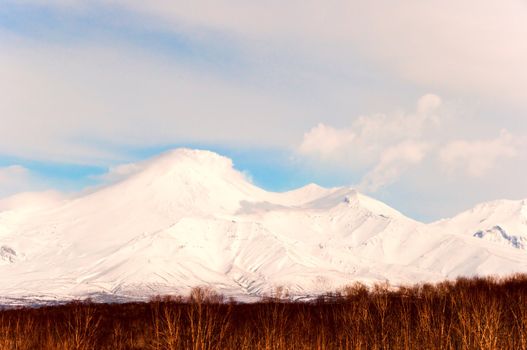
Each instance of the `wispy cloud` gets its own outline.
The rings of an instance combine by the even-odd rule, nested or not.
[[[366,173],[358,187],[360,190],[368,192],[375,192],[381,188],[395,182],[411,165],[419,163],[423,160],[430,147],[426,142],[407,140],[386,149],[381,153],[380,158],[378,162],[373,169]]]
[[[410,113],[378,114],[358,117],[349,128],[338,129],[321,123],[304,134],[303,140],[297,149],[300,155],[324,162],[328,161],[341,163],[352,169],[369,169],[359,187],[368,191],[375,191],[388,184],[393,182],[411,165],[422,161],[430,147],[427,137],[433,130],[437,129],[440,123],[440,116],[438,112],[441,105],[441,98],[433,94],[426,94],[417,101],[415,111]]]
[[[4,99],[0,106],[1,124],[0,153],[42,159],[103,164],[118,160],[121,156],[110,146],[127,147],[144,147],[174,143],[193,142],[254,145],[263,146],[286,144],[297,125],[282,122],[295,113],[293,106],[272,93],[231,81],[193,69],[175,61],[128,47],[91,46],[81,45],[73,47],[39,46],[30,40],[14,39],[0,43],[0,50],[10,55],[0,55],[0,92]]]
[[[12,166],[0,167],[0,198],[23,191],[25,191],[38,188],[39,186],[35,178],[31,175],[30,171],[26,168],[18,165],[10,165]]]
[[[397,181],[410,168],[422,162],[428,155],[444,171],[453,176],[481,177],[496,166],[501,159],[518,157],[526,144],[524,137],[512,134],[505,129],[501,131],[498,137],[490,139],[474,140],[474,135],[467,134],[465,139],[453,139],[452,130],[443,124],[440,108],[442,102],[440,96],[428,94],[419,98],[414,113],[380,114],[357,117],[350,128],[336,128],[320,123],[306,133],[297,149],[299,154],[325,166],[332,164],[362,173],[362,179],[357,186],[366,192],[374,192]],[[434,166],[432,161],[427,166]]]
[[[145,168],[146,164],[145,162],[134,162],[130,163],[127,163],[115,165],[110,167],[104,174],[95,176],[95,179],[101,181],[106,184],[113,183],[133,175],[134,174],[139,172]]]
[[[226,0],[214,1],[133,1],[128,0],[98,1],[88,6],[83,1],[65,0],[51,1],[32,0],[25,2],[65,8],[80,7],[95,8],[103,6],[117,8],[139,15],[152,26],[202,37],[208,33],[221,33],[248,49],[267,46],[280,47],[321,58],[344,68],[346,60],[358,54],[376,62],[406,79],[410,79],[420,84],[430,84],[463,93],[491,96],[523,105],[526,96],[527,74],[522,66],[527,59],[527,6],[523,0],[513,0],[497,3],[472,0],[461,3],[453,0],[400,3],[386,0],[372,3],[353,1],[331,0],[244,2],[233,3]]]
[[[498,137],[492,139],[471,141],[465,140],[458,140],[452,141],[443,146],[439,152],[439,158],[447,172],[451,174],[455,172],[460,171],[472,177],[480,177],[485,176],[486,172],[493,168],[500,159],[507,158],[513,158],[517,156],[525,145],[525,139],[513,135],[506,130],[502,130]]]

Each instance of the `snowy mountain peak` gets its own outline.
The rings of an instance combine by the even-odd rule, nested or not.
[[[150,178],[151,181],[159,181],[172,176],[178,176],[182,179],[191,180],[196,176],[213,178],[224,177],[230,177],[234,180],[245,181],[242,174],[234,169],[231,159],[209,151],[187,149],[183,148],[168,151],[152,159],[134,164],[135,166],[134,177]]]
[[[525,249],[527,240],[527,211],[526,200],[495,200],[476,205],[474,208],[461,213],[450,219],[445,219],[431,225],[441,230],[449,232],[455,232],[466,235],[471,235],[474,237],[502,245],[507,245],[514,248],[521,249]]]
[[[209,151],[182,149],[176,149],[162,154],[152,159],[134,164],[128,164],[126,168],[131,169],[130,174],[122,173],[121,180],[86,196],[80,196],[71,206],[90,208],[100,207],[110,211],[120,211],[143,212],[147,215],[163,213],[163,216],[171,216],[175,218],[192,213],[231,213],[239,209],[241,201],[258,197],[263,191],[252,185],[241,172],[234,169],[230,159]]]
[[[179,168],[182,167],[205,168],[210,171],[216,170],[221,171],[231,170],[233,166],[232,160],[228,158],[211,151],[182,148],[170,150],[148,161],[150,167],[168,170],[173,167]]]
[[[398,211],[379,201],[362,194],[353,188],[345,187],[340,188],[335,188],[331,190],[324,196],[322,196],[308,204],[312,207],[323,209],[323,208],[327,209],[337,207],[366,211],[372,214],[387,217],[411,220]]]
[[[351,205],[355,205],[360,203],[360,200],[358,192],[354,189],[351,189],[348,194],[347,193],[344,197],[344,202],[349,204]]]

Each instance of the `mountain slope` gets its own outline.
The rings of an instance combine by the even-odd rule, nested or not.
[[[271,293],[277,286],[285,287],[291,294],[306,295],[334,289],[358,280],[368,283],[387,279],[392,283],[410,283],[420,281],[434,281],[464,275],[527,272],[527,258],[521,241],[527,234],[523,204],[505,202],[483,205],[452,219],[426,225],[413,220],[380,202],[347,188],[325,189],[313,184],[285,193],[267,192],[248,182],[242,174],[234,169],[230,160],[211,152],[179,149],[136,165],[131,173],[121,181],[74,198],[36,197],[31,195],[0,201],[0,297],[5,302],[66,299],[90,296],[104,300],[126,298],[141,299],[151,295],[186,293],[194,286],[209,285],[225,294],[241,298]],[[503,244],[487,237],[506,237],[518,237],[517,244]]]
[[[527,200],[498,200],[480,204],[471,209],[460,214],[451,219],[443,220],[432,224],[442,231],[456,232],[460,234],[469,235],[499,244],[521,249],[527,248]]]

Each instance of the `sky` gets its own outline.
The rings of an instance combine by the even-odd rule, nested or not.
[[[244,1],[114,0],[1,0],[0,5],[0,198],[19,192],[54,189],[70,193],[105,183],[105,174],[121,165],[136,162],[175,147],[208,149],[232,158],[235,166],[259,186],[280,192],[313,182],[326,186],[352,186],[418,220],[430,221],[449,216],[486,200],[527,198],[527,47],[527,1],[378,1],[374,2],[333,0]]]

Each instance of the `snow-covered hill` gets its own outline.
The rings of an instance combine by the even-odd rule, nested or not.
[[[527,248],[527,200],[511,201],[513,200],[497,200],[491,202],[483,203],[478,205],[472,209],[462,213],[449,220],[443,220],[433,224],[439,229],[445,231],[452,231],[467,235],[471,235],[489,241],[522,249]]]
[[[140,299],[157,294],[184,294],[192,287],[207,285],[227,295],[241,298],[268,294],[280,286],[293,294],[306,295],[335,289],[358,280],[368,283],[388,280],[393,284],[443,280],[461,275],[507,274],[527,271],[527,207],[525,201],[499,201],[483,204],[454,218],[427,225],[408,218],[399,212],[350,188],[325,189],[313,184],[285,193],[267,192],[253,185],[234,169],[229,159],[207,151],[178,149],[137,165],[128,177],[111,185],[74,198],[64,198],[54,193],[20,195],[0,201],[0,302],[6,303],[93,297],[101,300]]]

